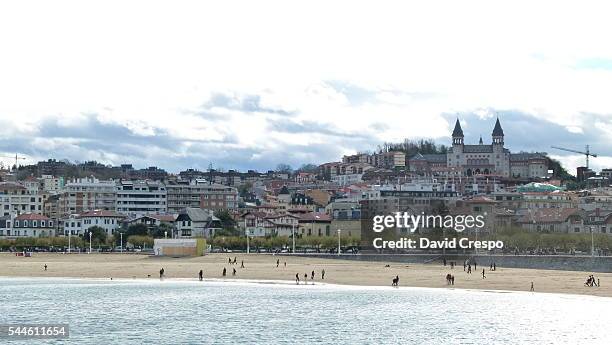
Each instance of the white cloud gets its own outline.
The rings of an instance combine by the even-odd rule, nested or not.
[[[476,111],[490,117],[494,108],[516,110],[566,126],[569,132],[579,133],[593,123],[585,123],[583,113],[601,114],[606,119],[612,118],[612,69],[583,67],[584,59],[612,60],[612,46],[607,44],[612,27],[606,2],[571,5],[551,1],[502,3],[486,1],[464,2],[341,2],[317,1],[300,4],[278,1],[210,2],[106,1],[95,4],[76,1],[7,2],[0,5],[0,34],[3,52],[0,56],[0,118],[12,121],[19,133],[34,135],[42,119],[58,115],[66,125],[83,121],[83,114],[98,113],[101,122],[125,125],[139,135],[150,136],[162,128],[172,136],[189,140],[234,140],[227,148],[280,152],[289,145],[332,144],[344,152],[366,149],[363,145],[322,134],[270,133],[269,122],[281,116],[271,113],[251,113],[234,109],[213,109],[220,118],[214,120],[195,115],[213,94],[258,95],[261,107],[286,109],[297,123],[312,122],[326,124],[345,133],[364,133],[381,142],[426,136],[445,139],[450,129],[441,114]],[[353,91],[336,89],[330,81],[339,81],[363,90],[369,96],[356,103],[351,101]],[[320,160],[337,159],[333,150]],[[388,124],[382,131],[377,124]]]

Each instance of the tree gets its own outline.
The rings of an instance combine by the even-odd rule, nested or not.
[[[126,233],[127,236],[138,235],[144,236],[148,235],[148,229],[146,225],[141,223],[137,223],[139,224],[134,224],[129,226]]]
[[[299,172],[312,173],[316,173],[318,170],[318,166],[314,164],[304,164],[296,171]]]
[[[278,164],[275,170],[278,173],[288,173],[288,174],[292,173],[293,170],[291,166],[287,164],[281,163],[279,164]]]
[[[88,228],[86,232],[83,235],[85,240],[89,241],[89,232],[93,233],[92,234],[91,237],[92,243],[101,244],[105,244],[107,239],[107,235],[106,231],[102,228],[98,226],[93,226]]]

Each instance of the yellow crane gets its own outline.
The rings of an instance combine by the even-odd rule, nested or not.
[[[15,159],[15,163],[14,167],[17,168],[18,162],[20,160],[25,160],[26,158],[27,157],[22,157],[17,154],[14,155],[16,156],[0,156],[2,158],[13,158]]]
[[[586,159],[586,167],[588,170],[589,166],[589,157],[597,158],[597,154],[592,153],[591,154],[589,145],[586,145],[585,150],[586,151],[581,151],[570,149],[555,146],[551,146],[552,148],[569,152],[571,152],[585,155]]]

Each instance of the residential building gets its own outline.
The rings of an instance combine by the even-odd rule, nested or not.
[[[164,184],[159,182],[145,181],[127,181],[123,180],[117,183],[117,192],[116,211],[120,213],[134,217],[146,215],[161,214],[167,213],[167,192]]]
[[[113,235],[117,229],[119,229],[125,216],[112,211],[104,210],[94,210],[75,215],[71,215],[63,221],[64,229],[64,234],[68,232],[73,235],[85,235],[90,227],[99,227],[103,229],[108,236]]]
[[[11,214],[16,215],[27,213],[32,213],[43,214],[43,195],[34,193],[26,188],[23,184],[15,182],[0,182],[0,207],[1,215],[6,216]]]
[[[176,231],[173,238],[211,237],[214,236],[215,232],[222,229],[222,227],[219,219],[213,215],[213,211],[199,208],[186,208],[183,212],[179,213],[176,219]]]
[[[13,237],[50,237],[55,235],[55,222],[42,214],[30,213],[25,214],[21,214],[14,218],[13,223],[13,230],[10,236]]]
[[[173,213],[177,213],[186,208],[203,208],[215,210],[220,209],[236,209],[238,206],[238,192],[236,188],[217,184],[210,183],[204,180],[196,180],[194,181],[177,181],[166,184],[167,196],[167,202],[168,212]]]
[[[116,197],[117,193],[115,180],[99,180],[93,177],[88,178],[76,179],[71,181],[66,184],[60,198],[60,211],[62,215],[77,214],[95,210],[101,210],[116,211]]]

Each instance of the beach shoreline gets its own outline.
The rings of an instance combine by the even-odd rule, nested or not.
[[[31,277],[113,279],[127,280],[140,279],[159,279],[159,270],[164,267],[165,277],[168,281],[190,279],[197,281],[198,270],[203,270],[205,281],[235,281],[272,283],[277,282],[289,285],[295,284],[295,274],[299,276],[301,286],[306,273],[308,283],[364,287],[390,286],[393,277],[400,276],[400,287],[456,289],[501,292],[530,291],[531,281],[536,292],[612,297],[612,273],[595,273],[596,279],[600,279],[600,287],[584,287],[585,279],[594,272],[506,268],[498,266],[496,271],[491,271],[489,266],[477,266],[470,275],[463,271],[463,265],[452,268],[437,263],[421,264],[410,264],[394,262],[379,262],[346,260],[335,258],[311,258],[302,256],[234,253],[212,254],[201,257],[188,257],[180,258],[119,254],[86,254],[34,253],[32,257],[18,257],[13,253],[0,253],[0,277]],[[448,274],[455,275],[455,285],[447,285],[444,277]],[[236,264],[229,264],[227,260],[236,258]],[[321,279],[321,271],[325,269],[325,279]],[[226,277],[222,276],[222,268],[226,268]],[[311,279],[311,272],[315,270],[315,278]],[[484,268],[485,278],[481,277]],[[240,268],[243,260],[245,267]],[[278,259],[279,267],[275,267]]]

